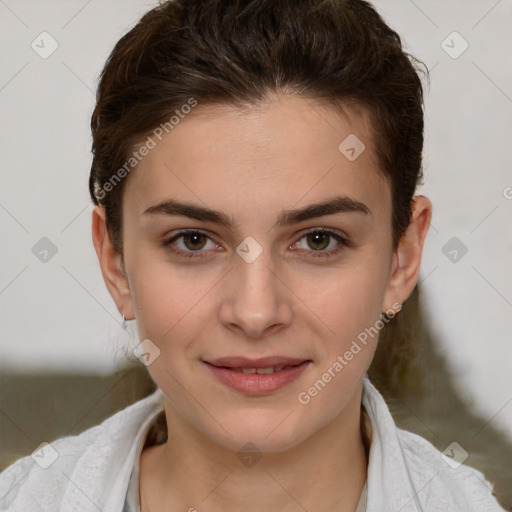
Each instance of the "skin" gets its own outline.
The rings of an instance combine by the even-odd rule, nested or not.
[[[377,341],[376,335],[308,404],[299,403],[298,395],[311,387],[366,328],[375,325],[382,311],[389,311],[408,298],[417,282],[423,247],[431,217],[431,202],[423,196],[414,197],[412,220],[396,251],[392,248],[390,183],[379,174],[367,111],[346,106],[344,116],[325,105],[295,96],[274,95],[259,105],[244,108],[224,105],[197,107],[144,158],[129,176],[123,195],[124,257],[114,250],[106,229],[104,211],[98,206],[93,211],[93,240],[105,282],[120,312],[127,318],[136,317],[140,340],[149,339],[161,353],[148,367],[151,377],[162,390],[169,434],[168,443],[145,449],[141,455],[140,483],[142,511],[175,510],[236,511],[277,510],[354,511],[365,481],[367,464],[359,425],[363,378],[372,360]],[[234,355],[255,358],[273,355],[296,357],[313,361],[298,379],[279,390],[262,396],[251,396],[224,386],[202,361]],[[286,226],[275,226],[280,213],[331,199],[340,194],[364,203],[372,213],[343,212],[310,219]],[[149,207],[171,198],[224,212],[236,224],[234,228],[180,216],[142,214]],[[337,148],[353,132],[367,147],[357,159],[351,162]],[[235,250],[248,235],[262,247],[262,253],[249,264]],[[250,441],[262,455],[260,460],[249,468],[236,455]],[[180,238],[167,248],[162,243],[186,227],[207,231],[208,238]],[[307,238],[312,228],[324,228],[346,237],[350,244],[344,247],[332,237]],[[183,258],[171,252],[172,248],[197,255],[199,250],[204,257]],[[317,254],[322,251],[341,249],[325,258]]]

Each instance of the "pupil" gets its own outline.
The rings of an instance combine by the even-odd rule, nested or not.
[[[190,241],[191,239],[193,240],[191,245],[193,246],[200,242],[197,241],[202,237],[204,237],[204,235],[197,233],[195,234],[190,234],[185,236],[185,241]],[[191,249],[197,249],[202,247],[188,247]],[[189,245],[187,244],[186,244],[187,246]]]
[[[318,240],[324,238],[324,243],[320,245],[322,246],[318,248],[313,247],[313,249],[318,250],[325,248],[328,244],[329,243],[325,243],[328,239],[328,235],[321,233],[315,233],[309,235],[313,240],[313,244],[321,243]]]

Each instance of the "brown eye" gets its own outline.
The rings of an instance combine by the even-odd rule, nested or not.
[[[187,234],[183,236],[183,240],[184,244],[187,248],[191,250],[195,250],[202,249],[206,242],[207,237],[203,234],[198,232]]]
[[[314,257],[331,256],[339,252],[345,247],[349,246],[347,239],[335,232],[326,229],[316,228],[302,236],[300,240],[295,245],[302,250]],[[306,243],[300,243],[304,239]],[[326,248],[331,247],[330,250]]]
[[[212,240],[207,233],[194,229],[188,229],[180,232],[168,240],[161,242],[163,246],[179,257],[188,258],[199,258],[206,257],[209,251],[206,249],[215,249],[220,246]],[[210,247],[208,247],[208,242],[210,242]]]
[[[323,232],[314,232],[307,235],[308,246],[315,250],[322,250],[326,248],[329,244],[330,236]]]

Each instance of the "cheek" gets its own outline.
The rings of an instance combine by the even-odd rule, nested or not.
[[[311,310],[318,313],[317,327],[322,326],[318,366],[316,370],[316,382],[320,379],[319,385],[322,390],[321,395],[312,409],[321,404],[335,408],[339,408],[348,388],[362,377],[369,367],[374,355],[382,325],[380,317],[387,278],[385,266],[376,256],[365,261],[361,258],[359,263],[340,270],[334,278],[322,280],[323,286],[315,289],[322,291],[311,297]],[[327,381],[325,393],[321,385]],[[318,390],[312,389],[313,394]]]
[[[167,391],[168,396],[178,397],[184,394],[180,384],[183,380],[183,375],[189,374],[197,356],[191,353],[195,346],[194,341],[202,337],[200,330],[204,327],[207,314],[204,309],[208,302],[204,300],[209,287],[204,284],[206,279],[188,280],[184,279],[169,265],[152,265],[148,263],[137,273],[133,283],[132,295],[140,340],[150,340],[158,349],[158,357],[147,367],[150,375],[160,388]]]
[[[145,263],[135,265],[131,277],[131,293],[140,336],[145,338],[154,339],[157,344],[161,344],[178,330],[196,314],[195,307],[204,296],[208,288],[208,280],[187,280],[180,274],[178,270],[167,262],[158,261],[149,254],[147,258],[139,258]]]
[[[346,340],[349,337],[355,336],[364,328],[375,323],[380,315],[387,282],[385,269],[381,263],[375,259],[367,264],[351,265],[344,268],[340,268],[336,275],[330,274],[319,280],[307,290],[307,301],[313,311],[318,313],[321,320],[335,332],[333,334]]]
[[[383,281],[378,272],[370,273],[367,267],[365,272],[348,273],[325,289],[325,293],[317,297],[317,302],[313,309],[321,311],[322,323],[329,325],[329,335],[321,335],[321,350],[314,374],[297,398],[308,412],[308,417],[316,417],[325,423],[333,419],[339,411],[344,408],[370,365],[373,358],[383,324],[380,318],[382,299],[384,290]]]

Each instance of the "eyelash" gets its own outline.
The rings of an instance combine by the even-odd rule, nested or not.
[[[337,233],[324,228],[315,228],[301,235],[299,241],[306,237],[307,235],[321,233],[329,236],[335,239],[339,243],[341,247],[327,251],[321,250],[316,251],[312,250],[306,250],[306,252],[310,252],[312,257],[330,257],[340,252],[346,247],[350,247],[350,245],[346,238],[343,237]],[[206,251],[201,250],[193,251],[185,251],[172,248],[172,243],[188,234],[201,234],[211,239],[207,232],[197,229],[189,229],[181,231],[168,240],[163,241],[162,245],[181,258],[205,258],[200,254]]]

